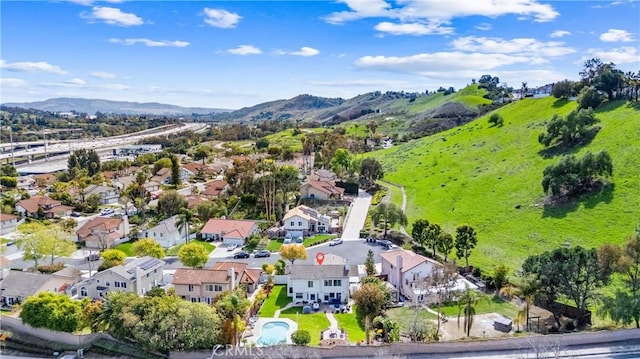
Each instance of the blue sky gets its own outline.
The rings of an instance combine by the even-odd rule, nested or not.
[[[613,62],[623,71],[640,71],[640,3],[635,1],[442,0],[250,1],[63,1],[3,1],[1,5],[0,103],[37,101],[55,97],[81,97],[233,109],[306,93],[320,96],[348,98],[374,90],[432,91],[440,86],[460,88],[484,74],[491,74],[517,89],[524,80],[531,87],[565,79],[577,79],[584,60],[594,57]]]

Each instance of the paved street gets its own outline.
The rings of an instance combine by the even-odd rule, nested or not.
[[[357,240],[359,239],[359,233],[365,223],[369,207],[371,203],[372,197],[367,191],[360,190],[358,196],[352,204],[343,228],[342,238],[346,241]]]

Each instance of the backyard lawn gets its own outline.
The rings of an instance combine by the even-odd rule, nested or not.
[[[356,309],[356,305],[353,305],[353,309],[351,313],[339,313],[333,314],[338,323],[339,327],[348,333],[348,338],[350,342],[364,341],[366,338],[366,334],[364,330],[364,326],[359,323],[357,318]]]
[[[418,322],[432,321],[436,321],[436,316],[424,309],[418,309],[407,307],[400,307],[387,310],[388,317],[396,322],[400,324],[400,332],[403,333],[408,332],[411,328],[415,320],[416,315],[417,313],[418,319],[417,317]]]
[[[491,295],[486,295],[481,298],[474,307],[477,314],[496,313],[503,315],[508,318],[516,318],[519,309],[512,303]],[[440,311],[450,318],[457,317],[460,310],[457,303],[450,303],[443,306]],[[436,306],[431,308],[437,311]]]
[[[287,297],[285,285],[277,285],[273,286],[268,298],[265,300],[259,313],[259,317],[274,317],[276,310],[284,307],[291,302],[291,298]]]
[[[328,329],[331,324],[324,313],[318,313],[302,314],[302,307],[298,306],[296,307],[288,308],[280,313],[280,318],[287,318],[297,322],[298,324],[298,328],[306,330],[311,334],[311,340],[309,345],[318,346],[320,342],[320,335],[321,331]]]

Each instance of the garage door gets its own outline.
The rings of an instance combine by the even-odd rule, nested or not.
[[[227,245],[236,244],[240,246],[244,245],[245,244],[243,239],[231,238],[224,238],[223,241],[223,243]]]

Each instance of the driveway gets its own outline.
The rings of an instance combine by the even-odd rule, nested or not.
[[[360,230],[364,227],[369,207],[373,197],[365,191],[359,190],[358,196],[352,203],[343,227],[343,231],[342,236],[343,240],[348,241],[360,240],[359,237]]]

